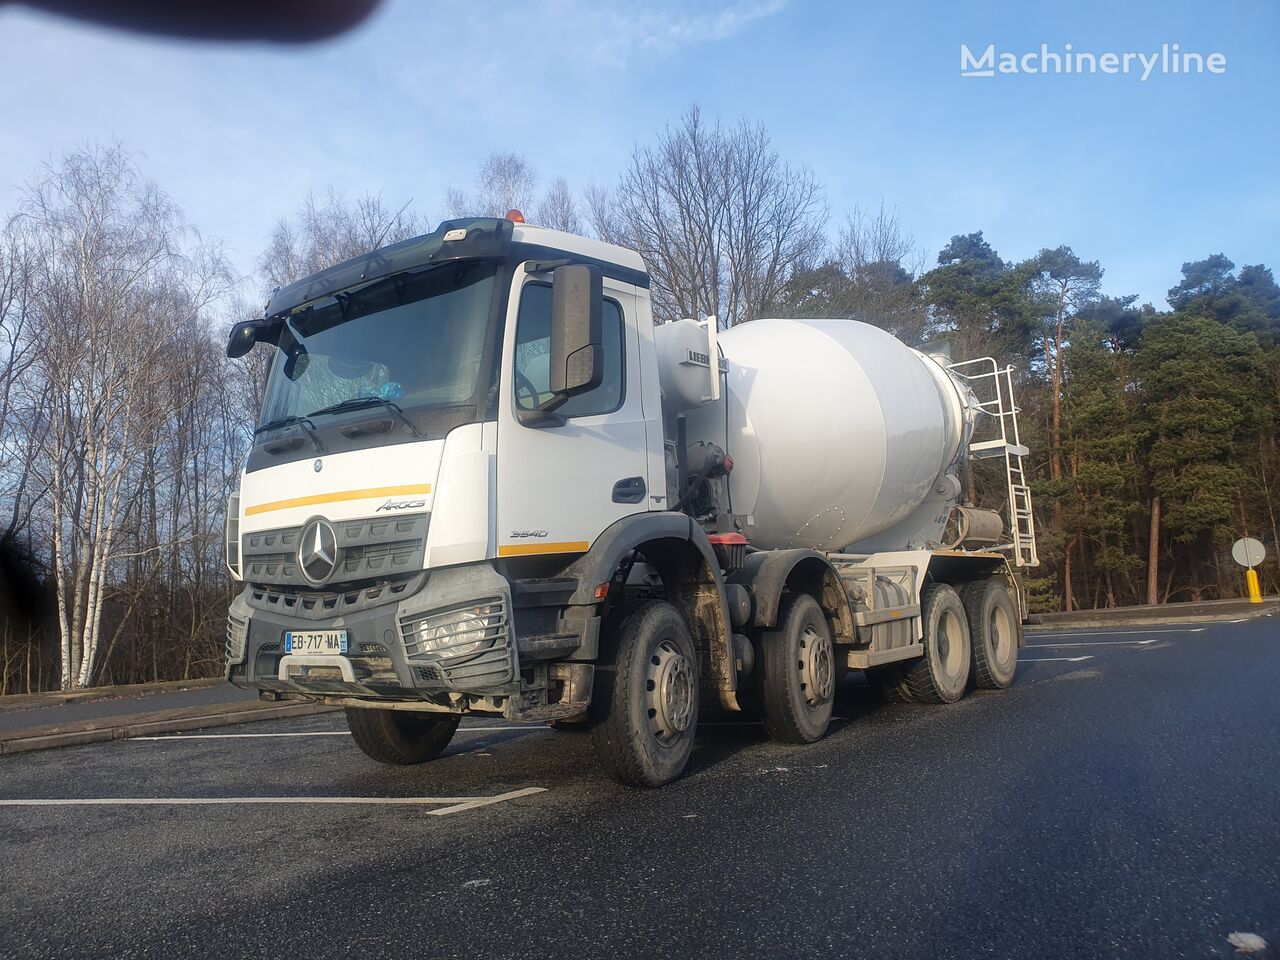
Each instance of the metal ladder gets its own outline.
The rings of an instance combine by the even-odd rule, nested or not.
[[[992,357],[948,364],[950,372],[967,383],[974,394],[976,408],[994,418],[998,428],[998,437],[970,442],[969,451],[971,458],[982,460],[1003,457],[1005,464],[1010,541],[994,549],[1009,551],[1015,566],[1039,566],[1031,491],[1026,479],[1023,461],[1030,451],[1021,444],[1017,415],[1020,411],[1014,398],[1012,366],[1000,367]]]

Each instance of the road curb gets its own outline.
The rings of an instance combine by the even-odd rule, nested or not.
[[[249,722],[311,715],[336,711],[340,708],[323,704],[305,703],[274,703],[244,709],[215,713],[187,713],[170,717],[142,720],[121,717],[119,722],[104,726],[46,732],[21,733],[0,739],[0,755],[5,755],[137,737],[232,725]]]
[[[1116,627],[1167,624],[1220,622],[1230,620],[1250,620],[1280,612],[1280,599],[1270,597],[1261,604],[1252,604],[1245,600],[1213,601],[1193,603],[1077,611],[1066,613],[1030,614],[1027,624],[1032,628],[1044,629],[1088,627]]]
[[[158,693],[216,687],[226,683],[225,678],[219,677],[85,688],[71,691],[48,691],[26,694],[11,694],[0,697],[0,712],[10,712],[76,703],[113,699],[121,699]]]

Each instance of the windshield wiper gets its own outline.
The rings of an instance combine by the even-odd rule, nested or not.
[[[421,439],[424,437],[404,412],[400,406],[389,400],[376,396],[366,396],[347,399],[331,405],[311,412],[308,416],[315,416],[350,411],[374,405],[380,405],[395,414],[408,429],[415,438]]]
[[[267,431],[293,425],[300,426],[307,437],[315,446],[318,452],[324,453],[324,448],[317,436],[314,425],[308,416],[290,415],[272,420],[254,429],[254,437]]]

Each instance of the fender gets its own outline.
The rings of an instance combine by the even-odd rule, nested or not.
[[[786,586],[801,587],[812,593],[832,620],[836,643],[855,643],[853,615],[843,583],[838,574],[826,556],[810,549],[796,548],[787,550],[763,551],[748,554],[742,567],[730,575],[729,582],[743,586],[753,595],[753,612],[751,624],[754,628],[771,628],[776,626],[782,594]]]
[[[611,579],[621,563],[638,545],[647,541],[665,539],[691,540],[693,523],[687,515],[670,512],[638,513],[614,522],[597,537],[587,552],[566,568],[560,576],[576,578],[577,586],[567,602],[576,605],[593,605],[598,602],[594,596],[595,586]],[[714,563],[714,554],[699,527],[697,531]]]
[[[670,512],[650,512],[631,516],[615,522],[598,536],[587,553],[566,568],[561,576],[576,578],[577,584],[568,604],[594,607],[598,602],[594,595],[595,586],[611,579],[627,555],[644,546],[646,560],[656,568],[673,594],[671,600],[679,606],[705,655],[702,685],[704,692],[713,693],[726,709],[740,710],[735,693],[737,683],[729,615],[721,571],[713,549],[701,527],[685,514]]]

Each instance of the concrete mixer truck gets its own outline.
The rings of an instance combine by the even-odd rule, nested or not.
[[[422,763],[440,755],[467,713],[496,714],[513,721],[588,725],[600,764],[622,783],[651,788],[679,777],[691,753],[700,717],[710,711],[747,712],[778,741],[805,745],[825,736],[836,694],[849,671],[862,672],[889,699],[951,704],[972,688],[1004,688],[1014,678],[1025,610],[1019,570],[1038,561],[1010,370],[987,358],[959,362],[910,348],[879,328],[853,320],[754,320],[721,332],[714,317],[654,325],[646,264],[633,250],[525,224],[515,212],[507,218],[451,219],[428,234],[329,268],[273,293],[262,317],[235,324],[226,351],[237,358],[261,343],[271,353],[258,426],[227,516],[227,565],[242,588],[229,607],[226,679],[267,699],[303,699],[344,707],[354,741],[370,758],[392,764]],[[973,502],[977,474],[995,481],[996,496]]]

